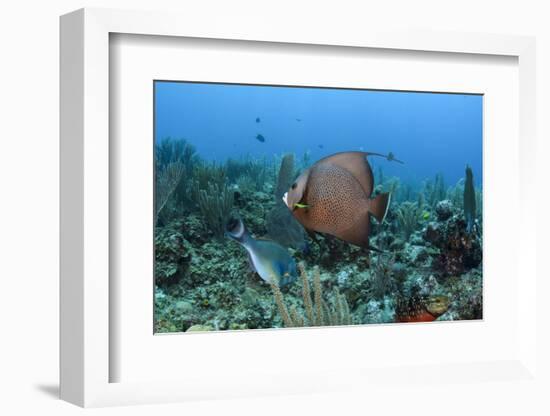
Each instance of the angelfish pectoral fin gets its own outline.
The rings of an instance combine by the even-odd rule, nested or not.
[[[376,218],[379,223],[383,222],[387,213],[390,203],[391,197],[391,193],[383,193],[378,195],[374,199],[369,200],[368,211]]]

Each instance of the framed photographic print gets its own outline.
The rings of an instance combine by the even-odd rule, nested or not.
[[[61,207],[61,396],[81,406],[94,406],[371,388],[382,380],[401,380],[404,386],[417,380],[524,380],[533,374],[536,324],[525,318],[534,312],[533,297],[536,275],[530,260],[534,218],[523,215],[529,203],[529,173],[533,167],[534,43],[530,38],[468,34],[382,33],[373,30],[357,35],[288,30],[252,23],[236,36],[224,22],[206,28],[186,17],[163,14],[86,9],[61,17]],[[509,227],[510,215],[518,219],[520,226]]]
[[[155,333],[383,323],[482,319],[482,95],[308,87],[189,82],[155,81]]]

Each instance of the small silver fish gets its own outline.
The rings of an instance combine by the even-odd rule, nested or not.
[[[250,235],[243,224],[242,220],[233,218],[228,223],[226,229],[226,236],[234,240],[243,246],[247,250],[249,263],[254,271],[266,282],[270,283],[273,275],[277,278],[279,286],[285,286],[295,281],[297,277],[297,272],[295,260],[290,255],[286,249],[277,243],[271,240],[255,239]]]

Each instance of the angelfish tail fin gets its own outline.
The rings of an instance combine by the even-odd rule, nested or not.
[[[368,209],[369,213],[375,217],[379,223],[383,222],[386,216],[390,203],[391,197],[391,193],[381,193],[374,198],[369,200]]]

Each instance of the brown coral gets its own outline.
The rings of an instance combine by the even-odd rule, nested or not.
[[[315,267],[313,275],[313,301],[310,293],[308,276],[304,266],[301,262],[299,266],[305,312],[305,316],[301,313],[293,306],[289,309],[285,306],[283,295],[277,283],[277,279],[273,278],[270,283],[274,298],[283,322],[286,327],[322,326],[345,325],[350,325],[352,322],[348,303],[344,295],[340,294],[336,286],[330,303],[323,299],[319,269]]]

